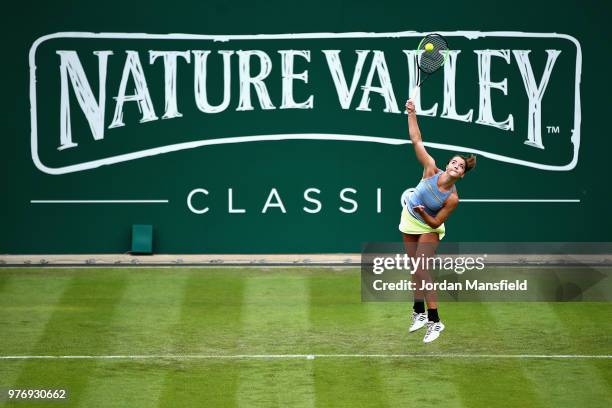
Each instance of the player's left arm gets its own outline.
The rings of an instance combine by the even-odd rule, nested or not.
[[[457,206],[459,202],[458,194],[454,193],[449,196],[444,205],[438,212],[435,218],[426,213],[423,206],[417,206],[413,208],[423,219],[431,228],[437,228],[445,222],[448,218],[452,212]]]

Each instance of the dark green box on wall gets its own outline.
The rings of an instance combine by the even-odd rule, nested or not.
[[[152,248],[153,238],[153,225],[132,225],[132,245],[131,254],[152,254],[153,250]]]

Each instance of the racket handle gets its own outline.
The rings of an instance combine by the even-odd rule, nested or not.
[[[410,97],[410,99],[414,100],[415,97],[420,87],[420,85],[418,85],[414,87]]]

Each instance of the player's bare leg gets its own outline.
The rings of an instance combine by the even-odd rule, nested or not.
[[[444,329],[444,324],[440,321],[438,313],[437,294],[435,290],[426,290],[424,294],[427,305],[427,315],[428,319],[427,326],[427,330],[423,340],[426,343],[436,340]],[[428,233],[419,235],[417,251],[417,256],[422,257],[424,262],[435,256],[435,252],[439,243],[439,237],[437,233]],[[434,283],[426,263],[418,267],[414,275],[417,277],[418,285],[424,282],[427,283]]]
[[[427,315],[425,312],[425,298],[422,290],[418,289],[414,291],[414,303],[411,324],[409,328],[409,332],[413,332],[423,327],[427,324]],[[407,253],[410,258],[416,257],[419,235],[406,234],[402,234],[405,248]],[[417,285],[417,278],[415,274],[411,274],[412,282],[417,286],[415,287],[420,288],[420,283]]]

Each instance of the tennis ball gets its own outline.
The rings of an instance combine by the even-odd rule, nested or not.
[[[428,52],[430,52],[434,49],[434,45],[431,43],[427,43],[425,46],[425,50]]]

